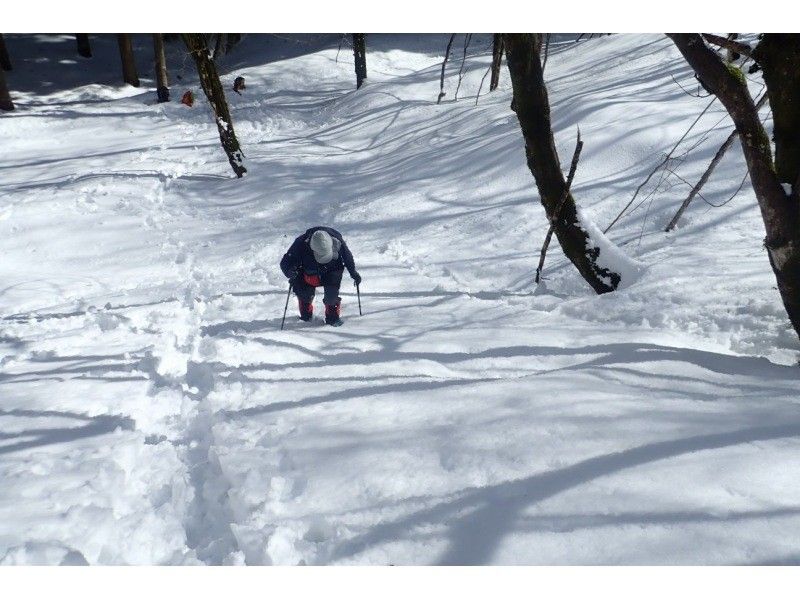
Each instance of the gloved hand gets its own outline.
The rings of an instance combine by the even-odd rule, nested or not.
[[[300,269],[296,269],[291,272],[290,273],[288,277],[289,282],[293,285],[297,281],[300,276]]]
[[[362,278],[358,272],[354,272],[356,273],[353,273],[352,277],[356,286],[359,286],[362,280]]]

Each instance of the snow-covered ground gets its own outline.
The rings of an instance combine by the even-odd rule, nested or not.
[[[115,38],[93,36],[95,59],[75,57],[73,39],[8,35],[7,44],[16,68],[7,75],[18,110],[0,118],[0,563],[181,564],[547,564],[800,563],[800,375],[797,338],[789,326],[762,246],[763,228],[750,185],[719,209],[697,198],[675,233],[660,232],[687,193],[700,174],[731,128],[719,104],[711,108],[678,151],[693,150],[640,196],[646,201],[611,230],[610,238],[643,266],[621,291],[595,296],[553,243],[539,289],[531,281],[547,224],[526,161],[505,70],[498,91],[474,98],[490,60],[490,36],[474,36],[458,100],[453,102],[462,47],[458,37],[441,106],[435,103],[446,36],[369,36],[368,83],[355,92],[351,50],[335,36],[247,37],[221,64],[227,89],[238,74],[246,77],[246,92],[227,95],[250,170],[245,180],[233,179],[205,101],[180,46],[169,45],[173,100],[193,88],[197,104],[153,104],[150,39],[136,36],[143,88],[120,87]],[[570,35],[554,40],[546,69],[559,150],[567,165],[579,124],[585,145],[573,188],[585,218],[604,228],[710,100],[685,94],[697,86],[672,44],[661,35],[617,35],[574,44]],[[343,328],[297,322],[293,301],[286,330],[279,331],[287,285],[276,264],[296,234],[319,223],[342,230],[363,276],[361,318],[348,276],[343,285]],[[712,203],[724,202],[742,181],[743,163],[738,143],[719,167],[703,196]]]

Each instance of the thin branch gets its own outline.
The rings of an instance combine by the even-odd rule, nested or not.
[[[709,97],[713,94],[708,93],[704,95],[700,93],[698,87],[698,92],[694,93],[685,89],[677,79],[672,75],[670,75],[673,81],[683,92],[692,97],[703,98]]]
[[[344,42],[347,37],[347,33],[343,34],[338,45],[338,47],[335,59],[335,63],[339,64],[338,63],[338,57],[340,53],[342,46]]]
[[[564,191],[552,219],[541,250],[540,257],[535,277],[535,283],[539,283],[546,255],[554,230],[554,226],[559,217],[563,207],[569,195],[570,189],[577,167],[580,155],[583,145],[580,134],[580,130],[578,128],[576,145],[570,167]]]
[[[746,171],[739,185],[730,197],[719,204],[715,204],[711,202],[701,195],[699,195],[704,202],[708,205],[712,207],[717,208],[722,207],[734,199],[742,189],[746,181],[749,176],[749,172]]]
[[[453,33],[450,38],[446,47],[446,51],[442,65],[441,71],[440,86],[440,91],[437,100],[437,104],[440,104],[441,100],[446,94],[444,90],[445,69],[450,53],[452,45],[456,35],[457,34]]]
[[[492,65],[490,65],[481,80],[478,91],[476,97],[475,105],[477,106],[481,90],[485,80],[487,76],[488,76],[492,69]]]
[[[706,170],[691,191],[667,226],[665,227],[664,232],[669,232],[673,230],[680,218],[694,198],[700,191],[705,184],[728,149],[732,146],[734,141],[737,136],[737,132],[735,128],[717,151]],[[756,110],[758,110],[766,103],[767,95],[763,94],[756,104]],[[714,205],[701,196],[704,201],[710,205]],[[731,198],[735,197],[738,190]],[[731,200],[728,200],[721,205]]]
[[[639,193],[647,184],[655,173],[665,165],[669,160],[674,152],[697,124],[703,116],[717,100],[716,95],[708,104],[698,116],[689,128],[673,147],[660,163],[650,172],[644,181],[639,185],[630,201],[606,228],[602,233],[606,234],[626,212],[633,203]]]
[[[212,56],[212,60],[216,61],[221,57],[223,45],[223,39],[226,34],[220,33],[216,33],[216,41],[214,47]]]
[[[551,33],[547,33],[546,36],[545,41],[544,56],[542,64],[542,71],[544,72],[549,54],[549,49]]]
[[[462,62],[459,69],[458,77],[458,81],[454,96],[454,100],[458,101],[457,100],[459,90],[462,82],[463,74],[464,69],[466,60],[468,47],[471,41],[472,34],[468,32],[465,37],[463,53]]]
[[[702,36],[704,40],[711,44],[730,50],[730,51],[742,54],[750,58],[753,58],[752,54],[753,50],[750,45],[727,38],[711,34],[703,33]]]

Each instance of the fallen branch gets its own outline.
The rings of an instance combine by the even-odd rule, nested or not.
[[[454,32],[451,36],[447,45],[445,56],[443,61],[441,70],[440,87],[440,91],[437,100],[437,104],[440,104],[441,100],[446,94],[444,91],[445,67],[449,57],[452,45],[456,35]]]
[[[552,219],[541,250],[540,257],[535,277],[535,283],[539,283],[546,255],[554,230],[555,223],[560,216],[563,206],[567,199],[576,170],[583,144],[580,134],[580,130],[578,129],[576,145],[570,167],[563,194]]]
[[[717,151],[706,170],[691,191],[667,226],[665,227],[664,232],[669,232],[673,230],[682,215],[699,192],[708,180],[722,158],[733,143],[737,135],[735,128]],[[767,97],[765,93],[756,104],[756,110],[758,110],[766,103]]]

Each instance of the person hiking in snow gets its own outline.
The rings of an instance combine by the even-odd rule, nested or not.
[[[318,226],[307,230],[295,240],[280,262],[281,271],[287,276],[298,299],[300,319],[309,322],[313,316],[313,302],[316,287],[324,287],[325,323],[336,327],[342,324],[340,317],[341,303],[339,291],[345,266],[356,285],[360,285],[361,277],[356,270],[353,257],[341,234],[333,228]]]

